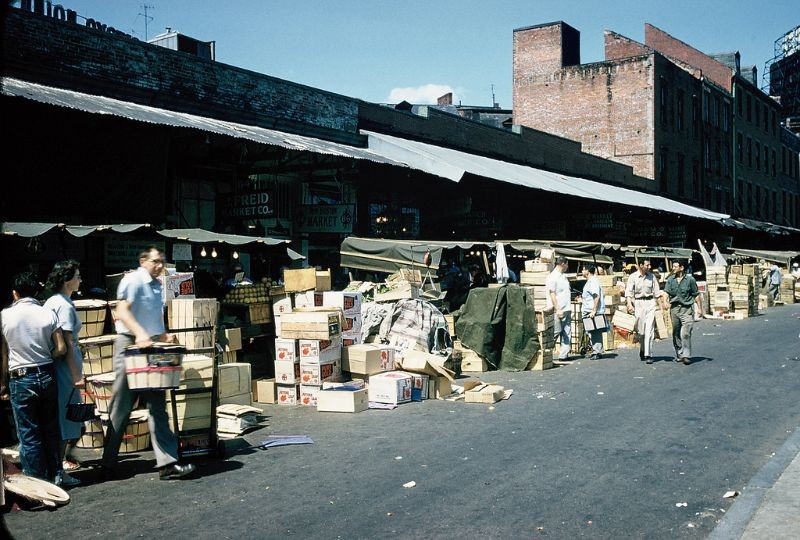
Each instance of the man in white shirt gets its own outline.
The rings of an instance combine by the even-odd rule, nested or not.
[[[640,344],[640,359],[652,365],[652,348],[655,336],[655,320],[657,305],[656,301],[661,294],[660,288],[657,280],[652,271],[649,259],[643,259],[639,264],[638,270],[631,274],[627,283],[625,294],[628,311],[636,316],[636,331],[639,336]]]
[[[568,358],[571,346],[571,301],[570,286],[565,274],[568,267],[566,258],[560,256],[556,261],[555,267],[546,280],[547,302],[546,309],[555,309],[554,332],[556,338],[560,343],[559,360],[564,360]]]

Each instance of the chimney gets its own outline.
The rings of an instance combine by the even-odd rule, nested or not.
[[[448,105],[452,105],[453,103],[453,96],[452,91],[448,93],[441,96],[437,99],[437,105],[442,106]]]
[[[580,64],[580,32],[562,21],[516,29],[513,33],[513,72],[515,80],[530,75],[550,74],[564,67]]]
[[[737,75],[741,74],[740,54],[738,50],[735,54],[735,70]]]

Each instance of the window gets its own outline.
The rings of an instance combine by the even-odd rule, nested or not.
[[[710,142],[707,136],[704,140],[704,153],[703,151],[704,166],[705,170],[711,170],[710,155]]]
[[[682,132],[684,125],[684,94],[683,90],[678,90],[676,97],[676,108],[675,125],[675,129]]]
[[[773,190],[771,193],[771,210],[770,215],[772,220],[774,221],[777,215],[777,195],[776,191]]]
[[[731,111],[731,107],[730,103],[726,99],[723,103],[722,120],[722,127],[723,131],[727,133],[729,131],[730,123]]]
[[[701,193],[700,180],[700,166],[698,160],[693,160],[692,165],[692,183],[693,189],[692,194],[695,199],[699,199]]]
[[[730,177],[730,151],[727,145],[722,145],[722,162],[721,167],[723,176]]]
[[[743,117],[743,105],[742,92],[741,87],[736,86],[736,101],[737,113],[739,117]]]
[[[717,175],[721,175],[721,161],[722,163],[721,151],[719,142],[716,142],[715,146],[714,159],[714,168]]]
[[[685,173],[684,169],[685,163],[685,156],[681,153],[677,153],[677,192],[679,196],[685,196]]]
[[[768,108],[766,104],[764,104],[763,107],[763,115],[764,131],[768,133],[769,133],[770,129],[769,116]]]
[[[748,182],[747,185],[747,195],[746,200],[747,212],[749,215],[753,215],[754,202],[753,193],[753,188],[752,184]]]
[[[775,177],[777,174],[776,164],[777,158],[776,150],[772,148],[771,153],[771,161],[772,169],[771,167],[772,172],[772,176]]]
[[[747,165],[751,168],[753,164],[752,161],[752,141],[750,137],[748,137],[747,140],[746,145]]]
[[[669,100],[668,91],[668,86],[662,79],[662,83],[660,93],[660,111],[661,121],[662,125],[666,126],[670,124],[668,114],[668,98]]]
[[[758,102],[754,102],[755,112],[755,124],[756,128],[760,128],[761,118],[761,108]]]
[[[662,147],[660,152],[659,165],[659,183],[661,192],[667,192],[668,188],[668,150]]]
[[[772,110],[771,117],[771,121],[772,135],[774,136],[776,135],[777,123],[776,114],[774,110]]]
[[[760,171],[761,167],[761,150],[760,143],[756,140],[755,147],[755,167],[756,171]]]
[[[692,126],[693,132],[695,137],[699,136],[699,132],[700,104],[698,97],[694,94],[692,97],[692,112],[691,110],[692,118]]]
[[[753,121],[752,120],[752,96],[748,93],[746,96],[746,120],[749,122]]]
[[[781,172],[786,175],[786,148],[782,146],[781,149]]]
[[[763,147],[763,160],[764,164],[765,174],[769,175],[769,150],[765,143]]]
[[[703,116],[703,120],[704,122],[708,122],[709,118],[709,97],[710,97],[708,92],[704,91],[703,94],[703,110],[702,112]]]
[[[743,164],[743,136],[741,132],[738,132],[736,138],[736,149],[737,159],[738,163]]]
[[[719,97],[715,97],[713,101],[712,110],[712,122],[715,127],[719,127],[721,125],[720,118],[721,110]]]

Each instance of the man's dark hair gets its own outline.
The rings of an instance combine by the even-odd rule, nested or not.
[[[597,270],[597,266],[593,264],[589,264],[585,266],[585,267],[590,274],[596,274]]]
[[[681,259],[677,259],[673,261],[673,262],[678,264],[685,269],[686,268],[688,267],[688,264],[686,260]]]
[[[139,260],[145,259],[149,257],[150,253],[154,250],[161,254],[162,252],[160,248],[154,245],[149,245],[142,250],[139,255]]]
[[[41,285],[33,272],[23,272],[14,276],[12,283],[12,289],[18,293],[21,298],[31,297],[35,298],[37,294],[41,291]]]
[[[559,256],[556,260],[556,264],[558,265],[563,264],[568,264],[567,258],[563,256]]]

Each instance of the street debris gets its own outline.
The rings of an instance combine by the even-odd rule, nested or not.
[[[597,395],[604,395],[604,392],[600,391],[601,392],[597,392]]]
[[[674,505],[677,507],[687,507],[688,505],[688,503],[686,502],[679,502]]]
[[[404,484],[403,485],[404,488],[412,488],[416,486],[416,482],[415,481],[411,481]]]
[[[260,448],[266,448],[290,445],[307,444],[313,444],[313,440],[309,437],[304,435],[290,435],[286,436],[272,436],[265,439],[257,446]]]
[[[739,495],[739,492],[737,491],[727,491],[723,496],[723,498],[734,498]]]
[[[402,456],[397,456],[393,459],[397,460],[401,460],[403,459]]]

